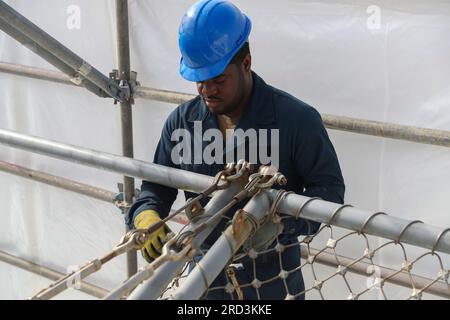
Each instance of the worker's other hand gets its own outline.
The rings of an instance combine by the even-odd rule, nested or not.
[[[151,262],[160,256],[162,252],[162,248],[165,242],[168,240],[167,235],[171,231],[166,224],[149,235],[149,238],[144,245],[141,250],[142,255],[146,261]],[[162,220],[161,219],[157,211],[151,210],[144,210],[136,216],[134,222],[134,226],[138,229],[148,229],[152,225]]]

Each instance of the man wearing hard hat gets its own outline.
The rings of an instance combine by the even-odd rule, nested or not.
[[[165,123],[154,158],[154,163],[213,176],[224,168],[225,161],[194,161],[195,153],[190,151],[189,157],[174,158],[174,148],[178,142],[172,140],[174,131],[183,130],[194,138],[196,129],[201,128],[201,133],[210,130],[221,133],[225,142],[230,141],[230,133],[266,130],[273,139],[269,139],[272,154],[278,154],[272,160],[287,179],[286,190],[310,197],[319,197],[328,201],[343,203],[345,186],[336,154],[318,112],[312,107],[292,96],[267,84],[251,68],[251,58],[248,39],[251,31],[251,20],[228,0],[201,0],[194,4],[183,16],[179,29],[179,45],[181,53],[180,74],[185,79],[196,83],[199,96],[181,105],[172,112]],[[242,288],[240,295],[219,290],[212,291],[206,294],[207,299],[228,299],[232,298],[257,299],[283,299],[293,296],[297,299],[303,299],[304,285],[301,270],[292,271],[300,265],[300,251],[298,246],[288,246],[297,243],[300,235],[317,232],[320,223],[292,218],[283,219],[282,230],[254,245],[258,251],[273,248],[278,242],[289,247],[281,253],[282,266],[281,270],[279,253],[274,251],[257,257],[255,270],[251,259],[244,260],[234,269],[235,279],[241,285],[251,283],[256,277],[262,285],[258,288],[250,285]],[[168,215],[178,191],[175,189],[143,181],[140,194],[128,212],[126,220],[130,228],[147,228]],[[143,257],[150,262],[159,256],[168,231],[168,227],[163,227],[152,234],[142,250]],[[227,273],[223,271],[210,287],[225,286],[231,282]],[[205,248],[212,245],[224,229],[224,221],[205,242]],[[272,281],[265,281],[279,275],[282,269],[290,273],[285,280],[278,278]],[[226,151],[219,158],[215,154],[215,159],[224,159],[228,155]],[[193,194],[186,192],[186,198],[192,198]],[[209,200],[203,199],[202,206]],[[247,153],[244,160],[249,161]],[[262,163],[258,157],[257,164]]]

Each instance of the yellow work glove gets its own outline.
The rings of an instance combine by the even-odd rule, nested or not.
[[[143,257],[149,262],[151,262],[160,256],[162,252],[162,248],[164,244],[167,240],[167,234],[172,231],[165,225],[150,234],[149,238],[142,248],[141,251]],[[134,224],[135,228],[140,229],[148,229],[152,225],[160,221],[161,221],[159,214],[153,210],[144,210],[135,217]]]

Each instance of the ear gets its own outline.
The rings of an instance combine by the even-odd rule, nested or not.
[[[243,65],[245,73],[246,72],[250,72],[251,70],[251,65],[252,59],[250,54],[247,54],[243,61],[242,65]]]

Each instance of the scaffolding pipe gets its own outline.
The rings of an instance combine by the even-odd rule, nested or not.
[[[124,157],[90,149],[57,142],[19,133],[12,131],[0,129],[0,143],[6,145],[17,148],[67,161],[78,163],[89,166],[153,182],[166,186],[198,193],[202,191],[213,183],[214,177],[167,167],[164,166]]]
[[[321,114],[325,126],[329,129],[338,130],[400,140],[446,147],[450,147],[450,131],[425,128],[361,119],[325,114]],[[168,103],[181,104],[196,97],[195,95],[140,86],[136,86],[132,88],[133,98],[140,98],[153,100]],[[55,74],[54,76],[46,73],[47,70],[4,63],[0,63],[0,71],[14,74],[24,76],[61,83],[69,84],[70,78],[66,81],[62,75]]]
[[[325,114],[321,114],[325,127],[331,129],[345,131],[362,134],[395,139],[419,143],[435,145],[439,146],[450,147],[450,131],[432,129],[368,120],[358,119],[348,117]],[[180,104],[188,101],[196,97],[195,95],[144,87],[140,86],[136,86],[133,90],[133,94],[135,98],[141,98],[154,100],[167,103]]]
[[[301,244],[300,248],[302,258],[307,260],[310,256],[314,256],[314,263],[318,263],[330,267],[336,268],[341,267],[340,273],[343,267],[350,272],[364,276],[369,276],[373,270],[374,265],[363,261],[359,261],[355,263],[354,259],[338,255],[323,251],[319,254],[318,250],[309,247],[309,253],[307,247]],[[386,282],[405,287],[411,288],[413,282],[415,287],[416,288],[421,289],[426,287],[435,280],[412,274],[411,275],[403,271],[398,274],[398,270],[388,268],[376,265],[375,267],[380,271],[379,277]],[[450,299],[450,288],[448,284],[441,281],[438,281],[422,291],[427,293],[448,299]],[[336,263],[338,258],[340,264]],[[393,273],[397,273],[392,277]]]
[[[382,122],[369,120],[357,119],[348,117],[331,115],[327,114],[322,114],[323,122],[327,128],[344,131],[381,137],[402,140],[419,143],[441,146],[450,147],[450,131],[440,130],[410,126]]]
[[[138,86],[133,87],[133,98],[139,98],[157,101],[168,103],[177,104],[181,104],[186,102],[196,97],[196,95],[178,92],[163,90],[148,87]]]
[[[0,161],[0,171],[8,173],[42,183],[73,192],[112,204],[117,205],[116,201],[117,193],[107,190],[72,180],[53,175],[40,171],[38,171],[2,161]],[[184,225],[188,223],[187,217],[183,214],[181,214],[174,217],[171,221]]]
[[[14,39],[17,33],[23,34],[37,44],[43,49],[50,53],[81,75],[103,90],[116,100],[122,101],[127,98],[125,94],[117,84],[85,61],[26,18],[5,3],[6,2],[0,0],[0,20],[11,28],[16,32],[11,35]],[[41,55],[45,59],[49,56]],[[47,60],[51,63],[55,60]]]
[[[281,213],[291,215],[318,222],[333,225],[355,231],[362,232],[387,239],[445,253],[450,254],[450,229],[443,229],[426,224],[399,218],[385,214],[373,213],[346,205],[342,205],[317,199],[312,200],[308,197],[296,194],[288,194],[279,205],[277,211]],[[273,201],[276,199],[278,190],[267,190]]]
[[[246,204],[243,210],[249,218],[242,216],[242,219],[234,218],[234,225],[230,225],[197,264],[171,298],[178,300],[196,300],[200,299],[212,283],[228,263],[232,260],[233,256],[254,230],[254,224],[250,221],[256,221],[261,222],[267,214],[270,208],[271,203],[267,193],[258,193]]]
[[[36,181],[67,190],[103,201],[110,203],[114,203],[117,194],[113,192],[99,188],[75,181],[52,175],[43,172],[30,169],[6,162],[0,160],[0,170],[18,176]]]
[[[279,203],[278,212],[296,216],[301,207],[301,217],[307,219],[323,223],[328,223],[351,230],[360,231],[365,225],[364,232],[377,236],[406,243],[450,254],[450,233],[442,229],[424,224],[415,223],[410,226],[411,221],[385,215],[379,215],[375,216],[370,212],[321,200],[314,200],[304,205],[310,198],[295,194],[289,194]],[[110,171],[135,177],[170,187],[198,193],[210,186],[215,178],[209,176],[127,158],[102,152],[47,140],[6,130],[0,129],[0,143],[25,150]],[[277,196],[277,190],[268,190],[273,202]]]
[[[38,79],[53,82],[68,85],[81,86],[74,81],[72,81],[70,77],[64,73],[56,71],[50,70],[31,67],[18,64],[0,62],[0,71],[2,72],[20,76],[24,76],[30,78]]]
[[[116,0],[117,39],[117,49],[119,68],[119,80],[129,84],[130,80],[130,59],[129,36],[128,11],[128,0]],[[132,108],[132,99],[128,99],[120,102],[121,126],[122,148],[122,155],[126,157],[134,158],[133,141]],[[126,176],[123,179],[124,188],[123,190],[125,203],[132,205],[133,201],[135,187],[134,178]],[[135,251],[127,252],[127,265],[128,277],[130,277],[137,272],[137,256]],[[123,208],[123,213],[126,214],[127,208]],[[125,228],[127,233],[129,230],[128,225]]]
[[[46,267],[36,264],[28,260],[11,255],[3,251],[0,251],[0,261],[4,262],[30,272],[54,281],[58,280],[66,275]],[[74,286],[74,288],[85,293],[93,296],[98,298],[102,298],[108,294],[108,291],[104,289],[86,282],[84,281],[80,281],[79,286]]]

